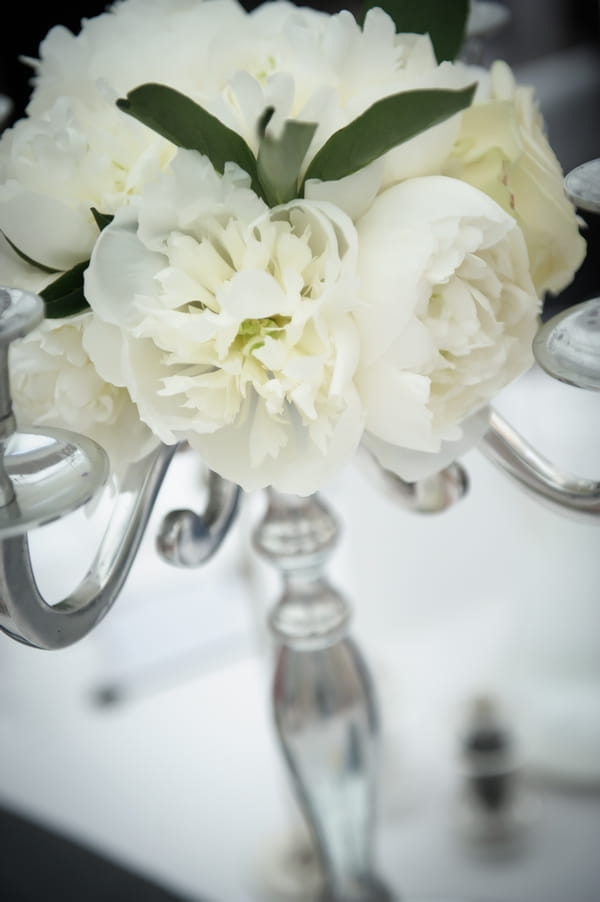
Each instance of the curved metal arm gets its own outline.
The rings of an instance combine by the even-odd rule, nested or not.
[[[166,561],[179,567],[195,567],[205,562],[217,551],[228,532],[238,510],[241,494],[241,490],[239,486],[222,478],[212,471],[208,473],[208,501],[202,516],[188,509],[173,510],[165,516],[159,529],[156,541],[157,550]]]
[[[367,448],[359,448],[359,461],[368,476],[385,495],[405,509],[418,514],[432,514],[444,512],[465,496],[469,488],[468,474],[460,463],[456,462],[424,479],[412,482],[406,481],[398,475],[382,466]]]
[[[39,591],[33,572],[26,533],[0,540],[0,629],[18,641],[42,649],[58,649],[72,644],[85,636],[108,612],[123,586],[136,555],[161,485],[177,447],[161,445],[149,456],[130,467],[115,503],[111,518],[97,553],[87,573],[71,595],[54,606],[48,605]]]
[[[595,521],[600,525],[600,482],[581,478],[562,471],[534,449],[497,411],[491,410],[490,425],[478,448],[484,456],[517,482],[527,492],[563,514],[567,514],[590,523]]]
[[[178,446],[161,445],[152,454],[130,467],[116,499],[110,520],[97,553],[87,573],[72,594],[56,605],[49,605],[41,595],[34,577],[26,532],[0,540],[0,629],[16,640],[42,649],[58,649],[72,644],[85,636],[108,612],[121,590],[133,564],[164,478]],[[194,518],[197,531],[204,536],[203,555],[196,563],[204,562],[216,551],[232,523],[237,507],[239,488],[211,473],[206,509],[202,514],[187,513]]]

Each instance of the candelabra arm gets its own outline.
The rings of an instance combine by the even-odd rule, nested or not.
[[[533,448],[496,410],[491,410],[489,427],[479,445],[479,450],[493,463],[513,479],[528,493],[561,513],[590,522],[600,522],[600,482],[578,477],[562,471]]]
[[[383,466],[367,448],[359,448],[358,460],[367,475],[378,489],[399,506],[411,512],[421,514],[435,514],[444,512],[458,502],[467,494],[469,487],[469,480],[467,472],[461,464],[455,461],[438,472],[417,481],[407,481],[391,470]]]
[[[151,455],[130,466],[116,498],[110,520],[96,555],[88,571],[74,592],[56,605],[49,605],[40,592],[34,576],[26,531],[0,539],[0,629],[19,642],[42,649],[56,649],[68,646],[82,638],[105,616],[121,590],[133,563],[163,480],[177,447],[161,445]]]
[[[239,486],[221,477],[213,471],[208,471],[208,495],[206,507],[201,515],[187,509],[179,509],[171,511],[165,516],[159,528],[156,541],[157,550],[164,560],[173,565],[181,567],[194,567],[203,564],[217,551],[228,533],[237,514],[242,493]]]

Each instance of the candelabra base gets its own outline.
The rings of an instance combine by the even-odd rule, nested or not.
[[[456,893],[448,894],[406,893],[391,882],[385,883],[373,877],[350,898],[332,894],[325,886],[325,876],[315,847],[306,831],[298,829],[272,847],[262,863],[259,876],[260,896],[266,902],[354,902],[358,900],[362,902],[482,902],[477,896]]]

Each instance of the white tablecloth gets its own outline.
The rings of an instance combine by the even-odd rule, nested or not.
[[[452,893],[487,902],[596,902],[600,897],[600,798],[593,760],[600,720],[598,666],[597,529],[563,519],[524,496],[475,451],[466,456],[472,491],[456,508],[439,517],[422,518],[406,513],[377,493],[360,471],[350,467],[325,493],[342,521],[342,537],[329,571],[354,604],[354,633],[374,670],[383,715],[381,819],[376,843],[382,874],[394,888],[409,894]],[[252,556],[249,537],[263,499],[246,499],[238,528],[214,561],[198,572],[174,570],[156,559],[151,528],[122,596],[95,633],[62,652],[40,652],[0,638],[0,801],[80,840],[183,893],[216,902],[261,902],[302,897],[285,890],[285,847],[295,836],[299,819],[275,741],[269,710],[270,648],[263,621],[276,589],[276,577]],[[522,800],[525,821],[524,844],[503,859],[479,856],[460,828],[462,778],[456,745],[467,703],[480,692],[493,693],[503,704],[523,755]],[[512,418],[548,443],[548,452],[586,471],[599,459],[598,419],[590,423],[590,396],[545,380],[535,371],[506,396]],[[43,588],[58,597],[86,561],[75,550],[85,538],[85,524],[63,522],[39,532],[33,542]],[[195,464],[186,458],[171,473],[155,516],[187,496]],[[103,707],[94,702],[99,688],[125,687],[121,702]],[[68,563],[57,567],[59,550]]]

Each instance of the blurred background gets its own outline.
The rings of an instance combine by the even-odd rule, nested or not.
[[[600,895],[600,622],[598,529],[557,515],[528,498],[474,450],[464,458],[471,490],[456,508],[430,520],[400,509],[371,482],[358,463],[341,474],[326,491],[343,533],[329,572],[354,605],[353,630],[373,670],[382,710],[381,828],[377,846],[384,876],[410,897],[436,892],[473,902],[598,902]],[[158,560],[152,539],[161,516],[174,507],[203,502],[204,476],[196,459],[181,453],[169,474],[141,551],[121,597],[105,621],[76,647],[55,653],[35,651],[0,635],[0,897],[5,902],[134,902],[186,899],[196,902],[307,902],[315,877],[307,841],[275,742],[270,713],[271,648],[265,618],[278,593],[278,579],[252,552],[251,533],[265,506],[261,495],[245,497],[240,522],[217,558],[199,572],[174,570]],[[535,85],[552,144],[565,172],[600,154],[600,12],[597,0],[505,0],[509,16],[502,28],[469,46],[482,63],[505,58],[521,82]],[[557,383],[535,368],[498,397],[497,407],[523,434],[560,466],[597,480],[600,456],[599,396]],[[26,113],[29,71],[20,56],[37,56],[39,43],[54,23],[78,32],[80,21],[102,12],[105,4],[81,2],[15,10],[0,58],[0,91],[11,100],[5,128]],[[111,509],[106,498],[92,516],[81,514],[36,531],[31,540],[41,588],[56,601],[83,575]],[[545,316],[600,293],[598,217],[585,213],[588,257],[569,289],[546,301]],[[495,751],[494,790],[502,799],[502,831],[490,833],[484,793],[474,791],[472,764],[483,735]]]

